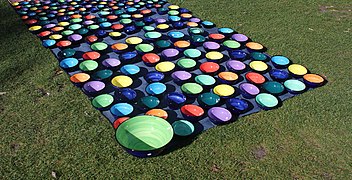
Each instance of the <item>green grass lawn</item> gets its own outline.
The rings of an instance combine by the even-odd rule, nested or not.
[[[0,1],[0,92],[7,92],[0,95],[0,179],[43,179],[52,178],[52,172],[59,178],[97,178],[154,179],[158,178],[179,179],[232,179],[236,178],[285,179],[352,179],[352,92],[351,88],[352,78],[351,64],[352,51],[350,45],[352,41],[352,5],[350,0],[274,0],[270,1],[218,0],[185,0],[181,6],[191,9],[201,19],[214,21],[219,27],[230,27],[267,46],[270,54],[282,54],[288,56],[295,62],[305,65],[313,72],[325,74],[330,82],[325,86],[285,101],[283,106],[276,110],[265,111],[242,118],[232,124],[211,129],[203,133],[191,144],[166,155],[153,158],[139,159],[129,155],[119,146],[114,138],[114,130],[99,112],[92,107],[87,97],[71,84],[66,73],[60,74],[57,61],[50,51],[42,47],[40,40],[28,32],[16,13],[5,1]],[[180,4],[181,0],[172,2]]]

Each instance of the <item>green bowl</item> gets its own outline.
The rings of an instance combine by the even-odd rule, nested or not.
[[[148,157],[157,155],[162,152],[165,146],[172,140],[174,132],[172,126],[165,120],[161,118],[153,116],[148,116],[144,115],[142,116],[136,116],[127,120],[120,125],[116,131],[116,138],[119,144],[129,153],[135,156],[140,157]]]

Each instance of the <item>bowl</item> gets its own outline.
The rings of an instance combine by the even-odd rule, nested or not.
[[[118,103],[114,105],[110,108],[110,110],[111,114],[115,116],[116,117],[120,117],[127,116],[132,113],[134,109],[133,106],[128,103]]]
[[[142,110],[144,111],[155,108],[160,104],[160,100],[157,97],[153,96],[145,96],[141,98],[140,98],[137,103],[138,107]]]
[[[271,69],[269,73],[271,78],[276,81],[280,81],[279,82],[287,80],[289,77],[289,73],[287,71],[278,69]]]
[[[132,78],[128,77],[130,76],[121,75],[117,75],[119,76],[115,76],[111,81],[111,84],[116,88],[125,88],[130,86],[133,82]]]
[[[168,114],[165,110],[161,109],[152,109],[148,111],[145,113],[145,115],[154,116],[162,118],[166,120],[168,118]]]
[[[207,92],[205,93],[204,93],[198,96],[197,101],[199,105],[205,108],[208,108],[218,105],[220,101],[220,97],[217,95],[213,93]]]
[[[163,50],[161,54],[165,59],[166,60],[172,60],[170,61],[177,59],[178,55],[179,55],[179,51],[178,50],[173,48],[171,48]]]
[[[166,49],[172,47],[172,46],[171,42],[170,42],[166,40],[158,40],[155,42],[155,46],[159,49],[161,50]]]
[[[136,45],[135,50],[137,50],[138,54],[143,55],[147,53],[152,53],[153,49],[154,51],[154,46],[150,44],[142,44],[144,43]]]
[[[290,73],[295,77],[301,77],[306,74],[308,73],[308,72],[307,68],[301,65],[297,64],[290,64],[292,65],[288,66],[288,68],[287,68]]]
[[[103,110],[107,108],[113,103],[114,99],[112,95],[108,94],[102,94],[98,96],[93,99],[92,102],[93,107],[94,107],[99,110]]]
[[[220,83],[228,84],[232,84],[236,83],[239,78],[239,76],[235,73],[231,72],[228,72],[224,71],[226,72],[221,72],[218,74],[219,80],[222,82]]]
[[[137,157],[142,157],[140,158],[155,156],[162,152],[166,145],[172,140],[174,132],[172,126],[168,122],[161,118],[153,116],[147,116],[138,116],[131,118],[124,122],[117,128],[116,133],[116,138],[119,144],[130,154]]]
[[[111,49],[116,53],[121,53],[125,52],[129,49],[127,44],[123,43],[117,43],[112,45],[111,44]]]
[[[232,115],[230,111],[222,107],[214,107],[208,110],[208,116],[213,123],[216,124],[225,124],[231,121],[232,119]]]
[[[130,88],[122,88],[117,91],[115,91],[115,98],[116,96],[118,100],[125,102],[129,102],[135,100],[135,99],[137,96],[137,95],[136,91]]]
[[[256,84],[254,85],[259,85],[263,84],[266,80],[266,78],[262,75],[258,73],[254,72],[248,72],[245,76],[247,80],[251,83]]]
[[[193,134],[195,129],[193,124],[190,122],[186,120],[179,120],[172,123],[173,130],[175,135],[180,136],[188,136],[192,134]]]
[[[163,73],[155,71],[150,71],[152,72],[148,72],[144,77],[145,80],[149,83],[154,82],[158,82],[164,79],[164,77],[165,77]]]
[[[274,96],[270,94],[266,93],[261,93],[257,95],[255,100],[256,100],[257,103],[262,109],[267,110],[274,108],[278,105],[279,102],[277,98]]]
[[[186,96],[181,93],[177,92],[172,92],[167,95],[167,102],[170,109],[179,109],[181,105],[182,106],[185,103],[187,99],[186,100]]]
[[[185,35],[183,35],[185,34],[179,31],[171,31],[166,35],[168,35],[170,40],[173,42],[175,42],[184,38]]]
[[[235,51],[231,51],[229,54],[231,58],[231,59],[243,61],[244,60],[247,58],[248,54],[246,51],[240,50],[233,50]]]
[[[182,51],[183,51],[188,48],[189,48],[191,44],[190,43],[190,42],[183,40],[179,40],[181,41],[177,41],[174,43],[174,47],[175,46],[177,50]]]
[[[78,87],[80,87],[86,82],[90,79],[90,75],[85,73],[77,73],[75,74],[70,77],[70,81],[75,85]]]
[[[166,75],[170,74],[174,69],[175,68],[175,64],[173,62],[169,61],[165,61],[161,62],[160,61],[157,65],[156,63],[155,69],[159,72],[164,73]]]
[[[97,95],[101,93],[104,89],[105,87],[105,83],[104,83],[100,81],[90,81],[86,82],[83,86],[83,90],[86,94],[91,95]]]
[[[227,100],[226,103],[227,108],[232,112],[236,114],[240,114],[248,111],[249,107],[250,107],[248,101],[244,100],[245,99],[235,98],[231,98]]]
[[[205,113],[203,109],[199,106],[192,104],[186,104],[180,108],[182,114],[184,118],[192,122],[198,122],[204,114]]]
[[[243,63],[243,62],[235,60],[230,60],[226,62],[226,66],[229,71],[232,71],[236,73],[240,73],[246,69],[246,64]]]
[[[123,73],[123,74],[131,77],[137,75],[140,71],[140,70],[139,66],[132,64],[129,64],[125,65],[120,68],[120,72]]]
[[[80,61],[79,67],[82,71],[87,72],[94,72],[98,67],[98,62],[93,60],[86,60],[81,62]]]
[[[217,94],[219,97],[220,95],[220,97],[225,99],[230,97],[235,94],[235,88],[229,85],[225,84],[220,84],[216,86],[213,89],[213,93]]]
[[[184,70],[190,70],[194,69],[194,68],[196,65],[197,64],[195,60],[187,58],[183,58],[177,61],[177,63],[178,67]]]
[[[207,21],[203,21],[202,24],[204,28],[212,28],[216,26],[213,22]]]
[[[128,63],[132,63],[136,61],[137,59],[138,53],[134,51],[130,52],[126,52],[122,54],[120,54],[120,60],[123,62]]]
[[[268,61],[269,59],[267,55],[263,53],[259,52],[252,52],[250,55],[253,60],[260,61]]]
[[[286,80],[284,83],[285,88],[291,93],[293,94],[297,94],[303,92],[306,88],[306,86],[302,81],[294,79],[288,79],[290,80]]]
[[[305,74],[303,77],[304,83],[310,87],[318,87],[323,85],[326,81],[323,77],[317,74]]]
[[[274,66],[274,67],[279,68],[287,68],[290,63],[290,61],[287,57],[283,56],[273,56],[272,58],[271,56],[271,61]]]
[[[120,60],[113,58],[110,58],[103,60],[102,63],[103,66],[110,69],[117,69],[120,64],[121,64]]]
[[[64,59],[59,63],[60,67],[67,71],[71,71],[72,70],[78,65],[79,61],[75,58],[66,58]]]
[[[166,90],[167,88],[165,84],[159,82],[156,82],[152,83],[148,85],[147,86],[145,89],[146,92],[151,95],[158,96],[162,96],[162,95]]]
[[[83,59],[88,60],[95,60],[99,59],[101,55],[100,54],[100,53],[93,51],[89,52],[87,52],[82,55]]]
[[[186,83],[181,86],[181,89],[184,94],[189,97],[195,97],[200,94],[203,90],[203,87],[200,85],[196,83],[188,82],[190,83]]]
[[[199,59],[201,57],[202,53],[200,50],[196,49],[188,49],[183,52],[183,53],[185,57],[195,59]]]
[[[220,68],[219,64],[212,62],[205,62],[201,64],[199,68],[203,73],[211,75],[215,74]]]
[[[112,125],[113,125],[114,129],[117,129],[119,126],[120,125],[125,121],[131,118],[129,117],[121,117],[119,118],[118,118],[114,121]]]
[[[268,71],[269,66],[265,63],[261,61],[251,61],[249,65],[252,70],[256,72],[264,74],[264,73]]]
[[[230,28],[220,28],[219,27],[218,32],[226,36],[227,37],[231,36],[234,32],[234,30]]]
[[[92,79],[97,80],[105,81],[109,81],[109,80],[113,74],[113,71],[106,69],[102,69],[104,70],[97,71],[93,74],[92,75]]]
[[[263,89],[267,92],[274,95],[280,95],[284,92],[285,88],[284,87],[281,83],[274,81],[267,81],[269,82],[265,82],[262,86]]]
[[[244,83],[240,84],[240,89],[243,97],[248,98],[253,98],[260,93],[260,91],[258,87],[250,83]]]
[[[192,35],[191,37],[191,41],[192,45],[197,47],[202,45],[206,40],[207,39],[203,36],[201,35]]]
[[[243,34],[233,34],[231,38],[232,39],[238,42],[242,43],[247,42],[249,38],[245,35]]]
[[[249,42],[244,46],[246,46],[249,52],[262,52],[264,50],[264,46],[259,43],[255,42]]]
[[[106,52],[107,48],[108,48],[108,44],[101,42],[98,42],[94,43],[89,47],[93,50],[99,52]]]
[[[153,66],[160,61],[161,57],[160,59],[160,56],[154,53],[147,53],[142,56],[142,61],[148,66]]]
[[[206,51],[210,51],[219,50],[221,48],[220,44],[219,44],[215,42],[208,41],[203,43],[203,47]]]
[[[162,34],[158,32],[152,31],[145,33],[144,36],[147,40],[153,42],[161,38],[162,36]]]
[[[211,51],[207,53],[206,52],[205,58],[206,56],[207,61],[212,62],[220,63],[221,61],[224,57],[225,56],[221,53],[216,51]]]
[[[207,89],[213,86],[216,82],[215,78],[209,75],[208,75],[200,74],[202,75],[197,75],[195,78],[195,82],[196,82],[201,85],[205,88],[207,88]]]
[[[192,74],[186,71],[176,71],[172,73],[171,76],[176,84],[180,85],[188,81],[192,78]]]
[[[238,42],[233,40],[227,40],[223,42],[223,44],[225,48],[226,49],[230,51],[233,50],[239,49],[241,46],[242,45]]]
[[[225,36],[223,34],[219,34],[215,33],[213,34],[209,34],[208,37],[211,41],[216,41],[214,42],[221,43],[223,40],[224,42]]]

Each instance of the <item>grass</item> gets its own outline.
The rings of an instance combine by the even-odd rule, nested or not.
[[[95,178],[154,179],[158,178],[181,179],[231,179],[238,178],[277,179],[352,179],[352,134],[351,101],[352,95],[350,86],[352,74],[351,67],[351,21],[352,16],[350,0],[274,0],[270,1],[210,0],[187,0],[182,3],[182,7],[190,8],[199,18],[213,21],[220,27],[230,27],[269,47],[269,54],[282,54],[290,57],[293,61],[309,67],[311,71],[326,75],[330,81],[327,85],[286,101],[282,107],[276,110],[262,112],[242,118],[232,124],[211,129],[201,134],[198,139],[188,146],[163,156],[145,159],[138,159],[128,155],[119,147],[114,139],[114,132],[109,123],[97,111],[93,109],[85,95],[72,85],[65,74],[55,75],[58,65],[57,61],[49,50],[42,47],[40,41],[29,33],[16,14],[5,1],[0,1],[0,58],[0,92],[7,92],[0,96],[0,179],[42,179],[52,178],[52,172],[59,178]]]

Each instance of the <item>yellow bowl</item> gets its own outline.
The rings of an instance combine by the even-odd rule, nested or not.
[[[288,67],[289,72],[290,72],[295,75],[298,76],[302,76],[308,73],[308,72],[307,68],[301,65],[297,64],[293,64]]]
[[[250,68],[256,71],[261,72],[266,71],[268,69],[268,65],[265,63],[261,61],[253,61],[249,64],[250,66]]]

